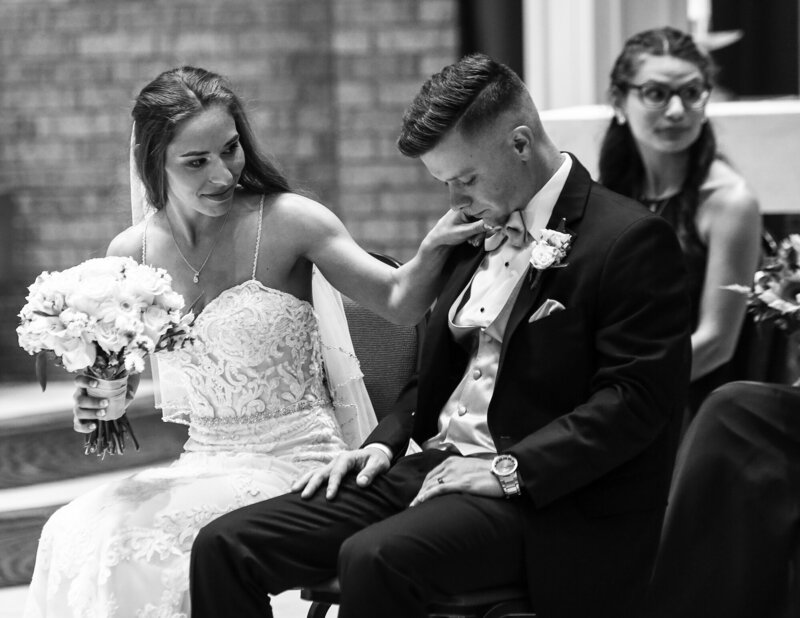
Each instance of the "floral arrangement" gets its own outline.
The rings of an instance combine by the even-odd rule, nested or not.
[[[565,222],[563,218],[556,229],[542,229],[538,240],[533,240],[530,262],[531,266],[530,275],[530,285],[533,289],[538,283],[543,271],[550,268],[560,268],[568,265],[563,262],[571,246],[572,236],[565,229]]]
[[[30,287],[26,302],[19,315],[21,322],[17,329],[20,347],[36,358],[36,373],[43,391],[47,383],[47,358],[52,357],[68,371],[85,373],[98,383],[98,391],[87,388],[89,394],[109,399],[105,420],[99,420],[94,431],[85,437],[85,452],[99,455],[120,454],[124,451],[125,435],[129,433],[137,451],[139,446],[125,413],[127,391],[127,375],[143,372],[145,355],[161,350],[181,347],[191,339],[192,312],[182,315],[185,299],[172,289],[171,278],[165,270],[138,264],[133,258],[110,256],[88,260],[74,267],[58,272],[43,272]]]
[[[800,234],[791,234],[780,242],[775,255],[766,259],[761,269],[755,273],[752,287],[737,285],[722,286],[727,289],[748,295],[747,307],[757,323],[773,323],[780,329],[790,333],[800,329]]]

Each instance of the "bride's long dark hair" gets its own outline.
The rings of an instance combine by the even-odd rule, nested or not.
[[[690,35],[670,27],[642,31],[627,40],[610,73],[610,98],[615,101],[626,95],[643,54],[658,56],[672,56],[695,65],[707,83],[712,85],[715,67],[710,57],[700,49]],[[599,179],[602,184],[618,193],[637,199],[642,197],[645,169],[637,146],[628,124],[620,124],[615,116],[611,120],[601,144],[599,159]],[[684,246],[690,239],[700,242],[694,220],[699,203],[699,190],[707,176],[714,159],[718,157],[716,139],[710,122],[705,122],[697,139],[690,147],[687,171],[679,194],[675,198],[678,202],[679,237]]]
[[[239,182],[247,190],[260,194],[270,194],[293,191],[288,181],[271,160],[259,150],[241,102],[223,77],[207,70],[189,66],[183,66],[163,72],[141,90],[132,111],[136,147],[134,153],[136,168],[144,186],[148,202],[157,209],[163,208],[167,199],[167,183],[165,169],[165,157],[167,148],[181,125],[201,112],[213,106],[222,106],[230,113],[234,120],[245,162]]]

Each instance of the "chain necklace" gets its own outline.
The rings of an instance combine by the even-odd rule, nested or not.
[[[169,220],[167,220],[172,238],[179,255],[187,266],[193,273],[193,282],[198,285],[199,283],[200,274],[208,262],[221,236],[226,224],[232,208],[232,205],[227,212],[210,250],[199,269],[195,269],[186,258],[180,249],[174,234],[171,224],[169,224]]]

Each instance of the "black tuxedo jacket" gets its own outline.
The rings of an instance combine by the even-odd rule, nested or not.
[[[593,183],[587,171],[573,157],[573,166],[547,226],[555,229],[562,220],[573,237],[565,267],[545,270],[533,290],[526,280],[513,307],[504,336],[497,379],[488,411],[488,425],[498,451],[514,454],[519,461],[527,526],[528,580],[537,601],[549,596],[561,608],[568,589],[590,586],[642,586],[651,565],[667,495],[682,410],[685,406],[691,359],[688,300],[682,254],[670,225],[634,202]],[[406,389],[392,414],[382,420],[366,442],[382,442],[401,454],[412,436],[419,444],[436,434],[439,412],[464,374],[470,356],[450,335],[447,312],[482,260],[486,252],[465,244],[454,251],[446,267],[447,282],[430,316],[422,351],[417,383]],[[528,319],[547,298],[559,301],[566,309],[532,322]]]

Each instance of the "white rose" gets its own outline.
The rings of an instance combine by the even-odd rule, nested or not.
[[[554,264],[558,256],[557,250],[555,248],[543,243],[536,243],[533,248],[530,260],[530,262],[534,269],[541,270],[547,269]]]
[[[137,264],[136,267],[126,270],[122,288],[126,293],[139,299],[143,304],[148,305],[152,304],[155,298],[171,290],[171,280],[165,271]]]
[[[96,359],[96,349],[94,343],[83,337],[74,337],[60,336],[54,338],[54,344],[53,349],[56,355],[60,356],[65,367],[69,372],[79,371],[93,365]]]
[[[543,241],[552,246],[561,248],[570,242],[571,237],[569,234],[546,228],[541,230],[541,237]]]
[[[115,295],[117,286],[116,282],[105,277],[92,277],[81,281],[81,285],[66,296],[66,305],[77,311],[82,312],[91,316],[98,317],[98,311],[103,302]]]
[[[69,274],[75,274],[82,279],[96,278],[96,277],[108,279],[118,279],[123,271],[137,265],[136,261],[129,257],[113,256],[105,256],[107,257],[89,259],[74,267],[63,272]]]
[[[168,290],[157,298],[155,302],[166,310],[171,311],[179,310],[183,309],[185,302],[183,296],[171,290]]]
[[[119,304],[115,298],[107,298],[101,302],[95,312],[94,317],[99,321],[111,324],[114,323],[119,313]]]
[[[161,336],[167,329],[171,322],[170,314],[162,308],[156,305],[154,305],[146,308],[141,317],[144,328],[145,335],[151,339],[155,343],[159,340]]]
[[[65,306],[65,295],[73,290],[77,286],[77,281],[67,277],[60,277],[61,273],[50,274],[45,272],[39,276],[34,284],[29,287],[29,294],[26,298],[27,303],[36,311],[52,314],[57,314],[61,312]]]
[[[109,353],[117,353],[129,344],[131,338],[117,328],[115,324],[104,321],[96,323],[93,331],[98,345],[104,350]]]
[[[31,318],[27,320],[17,328],[20,346],[30,353],[35,353],[42,350],[48,349],[53,349],[53,344],[54,338],[60,336],[64,331],[64,326],[59,317],[34,314]]]

